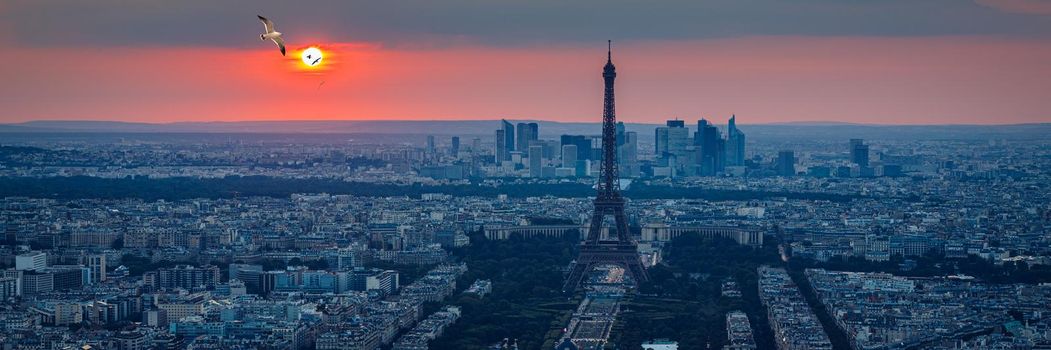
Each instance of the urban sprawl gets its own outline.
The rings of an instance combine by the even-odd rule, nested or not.
[[[0,300],[1,349],[424,349],[464,315],[453,299],[466,294],[484,300],[498,286],[486,279],[464,280],[470,265],[456,252],[480,241],[587,236],[601,154],[600,135],[543,135],[538,122],[493,122],[494,131],[475,135],[392,135],[384,140],[307,141],[293,137],[276,141],[260,135],[202,136],[191,141],[129,134],[120,137],[12,138],[0,144],[0,181],[9,195],[0,200]],[[712,345],[730,349],[757,349],[756,327],[768,327],[778,349],[832,349],[837,332],[852,349],[1051,349],[1051,283],[1019,276],[1010,271],[1047,271],[1051,255],[1051,140],[864,139],[825,134],[811,139],[757,140],[732,115],[724,126],[702,119],[693,127],[678,119],[646,130],[618,124],[616,140],[621,190],[628,199],[626,210],[644,267],[662,264],[667,246],[686,234],[779,252],[783,266],[761,266],[755,282],[765,313],[726,312],[723,344],[685,344],[674,339],[655,339],[643,344],[617,344],[622,349],[699,349]],[[618,268],[594,270],[554,345],[554,349],[600,349],[607,346],[633,292]],[[189,198],[162,184],[147,193],[134,187],[175,180],[202,195]],[[481,349],[518,349],[515,337],[477,346]],[[994,272],[976,276],[965,264],[986,266]],[[721,294],[741,296],[735,282],[727,282]],[[287,194],[286,186],[306,186],[317,190]],[[227,190],[216,179],[242,187]]]

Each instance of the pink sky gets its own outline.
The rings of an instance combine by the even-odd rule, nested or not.
[[[257,50],[186,46],[126,47],[20,47],[0,51],[0,99],[2,123],[49,119],[138,121],[145,122],[328,119],[536,119],[560,121],[598,121],[601,110],[601,68],[605,60],[604,42],[587,49],[574,45],[496,47],[468,44],[422,49],[393,48],[370,44],[328,43],[322,45],[328,54],[326,71],[309,75],[297,69],[296,57],[282,58],[270,43],[260,43]],[[760,36],[722,39],[616,42],[613,50],[617,72],[618,119],[629,122],[657,122],[674,118],[692,120],[710,116],[720,120],[735,112],[742,123],[821,121],[896,124],[1051,122],[1051,41],[1036,39],[1009,39],[987,36],[858,37]]]

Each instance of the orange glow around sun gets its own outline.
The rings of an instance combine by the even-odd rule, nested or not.
[[[286,59],[294,61],[295,69],[298,72],[314,75],[319,75],[331,70],[334,65],[338,63],[337,56],[334,51],[320,45],[309,45],[297,48],[288,55]],[[308,50],[311,50],[311,53],[321,53],[322,59],[311,65],[305,55]]]

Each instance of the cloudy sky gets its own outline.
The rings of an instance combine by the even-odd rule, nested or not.
[[[614,60],[618,69],[618,117],[630,122],[658,122],[669,118],[722,120],[736,112],[739,122],[831,121],[894,124],[1051,122],[1051,0],[727,0],[715,1],[531,0],[527,1],[467,0],[306,1],[6,0],[0,3],[0,123],[50,119],[164,122],[179,121],[328,119],[534,119],[597,122],[601,113],[601,73],[607,39],[614,39]],[[270,16],[289,43],[289,57],[281,57],[272,44],[258,40],[262,28],[254,15]],[[306,70],[298,63],[297,50],[316,45],[327,53],[322,69]]]

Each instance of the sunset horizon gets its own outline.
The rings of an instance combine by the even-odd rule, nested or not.
[[[447,7],[422,3],[405,9],[370,3],[308,7],[276,2],[212,8],[192,1],[161,9],[148,4],[99,4],[16,2],[0,7],[1,74],[9,82],[0,86],[0,123],[64,119],[150,122],[345,119],[477,120],[503,117],[584,122],[601,113],[597,65],[604,61],[606,40],[612,40],[621,74],[620,113],[626,121],[656,123],[668,119],[723,118],[736,113],[747,123],[822,121],[873,124],[1009,124],[1051,122],[1051,27],[1047,6],[1037,0],[986,0],[929,4],[898,2],[839,5],[819,3],[747,5],[730,2],[671,2],[656,8],[617,2],[606,4],[489,4],[474,6],[453,2]],[[270,41],[260,40],[257,14],[269,16],[283,33],[289,53],[283,57]],[[305,66],[299,55],[311,46],[325,53],[317,66]]]
[[[22,121],[0,122],[0,125],[14,125],[64,123],[115,123],[153,125],[157,126],[185,124],[283,123],[380,122],[410,122],[498,122],[503,119],[512,122],[532,122],[570,124],[601,124],[585,117],[562,120],[544,119],[510,116],[503,117],[488,117],[453,119],[412,118],[390,119],[337,119],[241,119],[191,120],[156,121],[136,120],[96,119],[35,119]],[[1049,125],[1051,121],[987,123],[873,123],[830,120],[792,120],[761,122],[751,122],[739,115],[738,125],[832,125],[879,126],[996,126]],[[669,120],[684,120],[688,122],[702,119],[706,119],[717,125],[724,125],[730,116],[703,116],[675,118]],[[634,121],[626,117],[624,123],[642,125],[657,125],[664,124],[667,120],[641,121]]]

